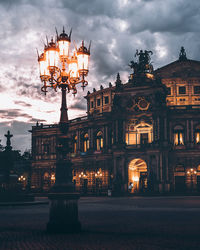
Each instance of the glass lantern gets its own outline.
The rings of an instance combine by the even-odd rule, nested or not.
[[[71,80],[73,81],[78,79],[78,72],[77,57],[75,53],[74,54],[69,61],[68,66],[69,64],[69,75]]]
[[[57,44],[53,42],[53,38],[51,41],[45,49],[46,59],[46,60],[48,64],[48,68],[50,72],[51,73],[55,73],[56,69],[57,71],[59,60],[59,50],[56,45]]]
[[[46,58],[45,54],[43,53],[38,57],[39,67],[40,73],[40,77],[42,81],[48,80],[49,76],[48,64]]]
[[[69,48],[71,40],[71,31],[69,36],[66,34],[64,29],[63,28],[63,33],[60,34],[60,36],[57,36],[57,40],[59,49],[59,54],[60,58],[66,60],[68,58],[69,54]]]
[[[84,75],[85,77],[88,73],[89,69],[89,59],[90,53],[89,48],[88,50],[85,46],[84,48],[84,41],[82,41],[82,46],[78,49],[77,53],[78,65],[78,69],[79,75]]]

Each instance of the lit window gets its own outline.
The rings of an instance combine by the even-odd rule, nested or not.
[[[55,176],[55,173],[51,173],[51,185],[55,184],[55,178],[56,180]]]
[[[143,144],[152,143],[153,139],[153,130],[152,125],[146,123],[142,121],[139,125],[128,124],[126,132],[126,144],[128,145],[132,145]]]
[[[97,106],[100,106],[100,99],[97,99]]]
[[[106,96],[104,98],[104,103],[107,104],[109,103],[109,98],[110,97]]]
[[[179,86],[179,94],[186,94],[186,87],[184,86]]]
[[[200,144],[200,125],[196,127],[195,132],[195,142],[196,144]]]
[[[77,136],[74,136],[73,141],[73,153],[77,153]]]
[[[86,152],[89,150],[89,138],[88,134],[85,134],[83,140],[84,140],[83,143],[83,151]]]
[[[200,144],[200,131],[199,131],[195,133],[195,140],[196,144]]]
[[[101,150],[103,147],[103,134],[100,130],[97,134],[96,139],[96,147],[97,151]]]
[[[184,127],[180,126],[177,125],[174,129],[174,145],[184,145],[184,135],[183,128]]]
[[[200,86],[194,86],[194,94],[200,94]]]

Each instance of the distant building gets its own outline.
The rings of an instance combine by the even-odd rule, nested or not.
[[[144,51],[137,52],[138,62],[131,61],[130,67],[134,70],[127,83],[122,85],[119,74],[113,87],[110,83],[108,88],[93,89],[92,93],[88,92],[86,97],[87,103],[87,116],[71,120],[69,132],[71,137],[72,147],[71,159],[73,163],[73,180],[76,190],[82,193],[91,193],[98,194],[105,193],[112,188],[113,192],[128,192],[132,193],[152,191],[157,192],[195,192],[200,191],[200,61],[188,60],[183,47],[178,60],[171,63],[154,71],[150,61],[150,51]],[[31,187],[35,189],[47,191],[55,181],[56,155],[56,146],[58,130],[57,125],[46,125],[38,124],[32,127],[32,172]]]

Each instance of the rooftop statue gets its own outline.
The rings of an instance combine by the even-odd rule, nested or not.
[[[179,60],[182,61],[183,61],[187,60],[186,51],[185,53],[185,49],[182,45],[179,55]]]
[[[143,53],[143,50],[137,51],[139,50],[136,50],[135,57],[138,57],[138,61],[137,62],[131,61],[129,65],[134,71],[135,74],[140,73],[152,73],[153,71],[153,67],[151,63],[150,64],[151,59],[150,55],[154,54],[153,53],[152,51],[147,51],[146,49]]]
[[[5,146],[6,150],[12,150],[11,144],[11,140],[10,140],[13,136],[10,132],[8,129],[7,134],[3,135],[7,138],[6,147]]]

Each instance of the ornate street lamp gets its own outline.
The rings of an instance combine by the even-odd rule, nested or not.
[[[61,112],[59,126],[59,134],[57,143],[56,168],[56,177],[55,184],[51,190],[51,192],[48,196],[51,202],[50,207],[50,212],[49,221],[47,225],[47,230],[50,232],[72,232],[81,230],[81,225],[78,219],[78,204],[79,194],[75,193],[72,181],[72,174],[70,156],[71,141],[68,135],[69,123],[67,111],[66,95],[66,91],[71,92],[75,95],[77,92],[76,85],[80,83],[83,89],[88,84],[85,78],[87,75],[89,70],[90,44],[88,49],[84,46],[84,41],[78,50],[77,47],[71,57],[70,55],[71,31],[69,35],[66,34],[63,27],[63,31],[59,36],[56,29],[57,36],[55,42],[53,39],[45,45],[44,52],[39,56],[38,54],[38,59],[40,71],[40,78],[43,84],[41,91],[46,94],[48,88],[53,88],[56,92],[59,87],[62,92],[62,97]]]

